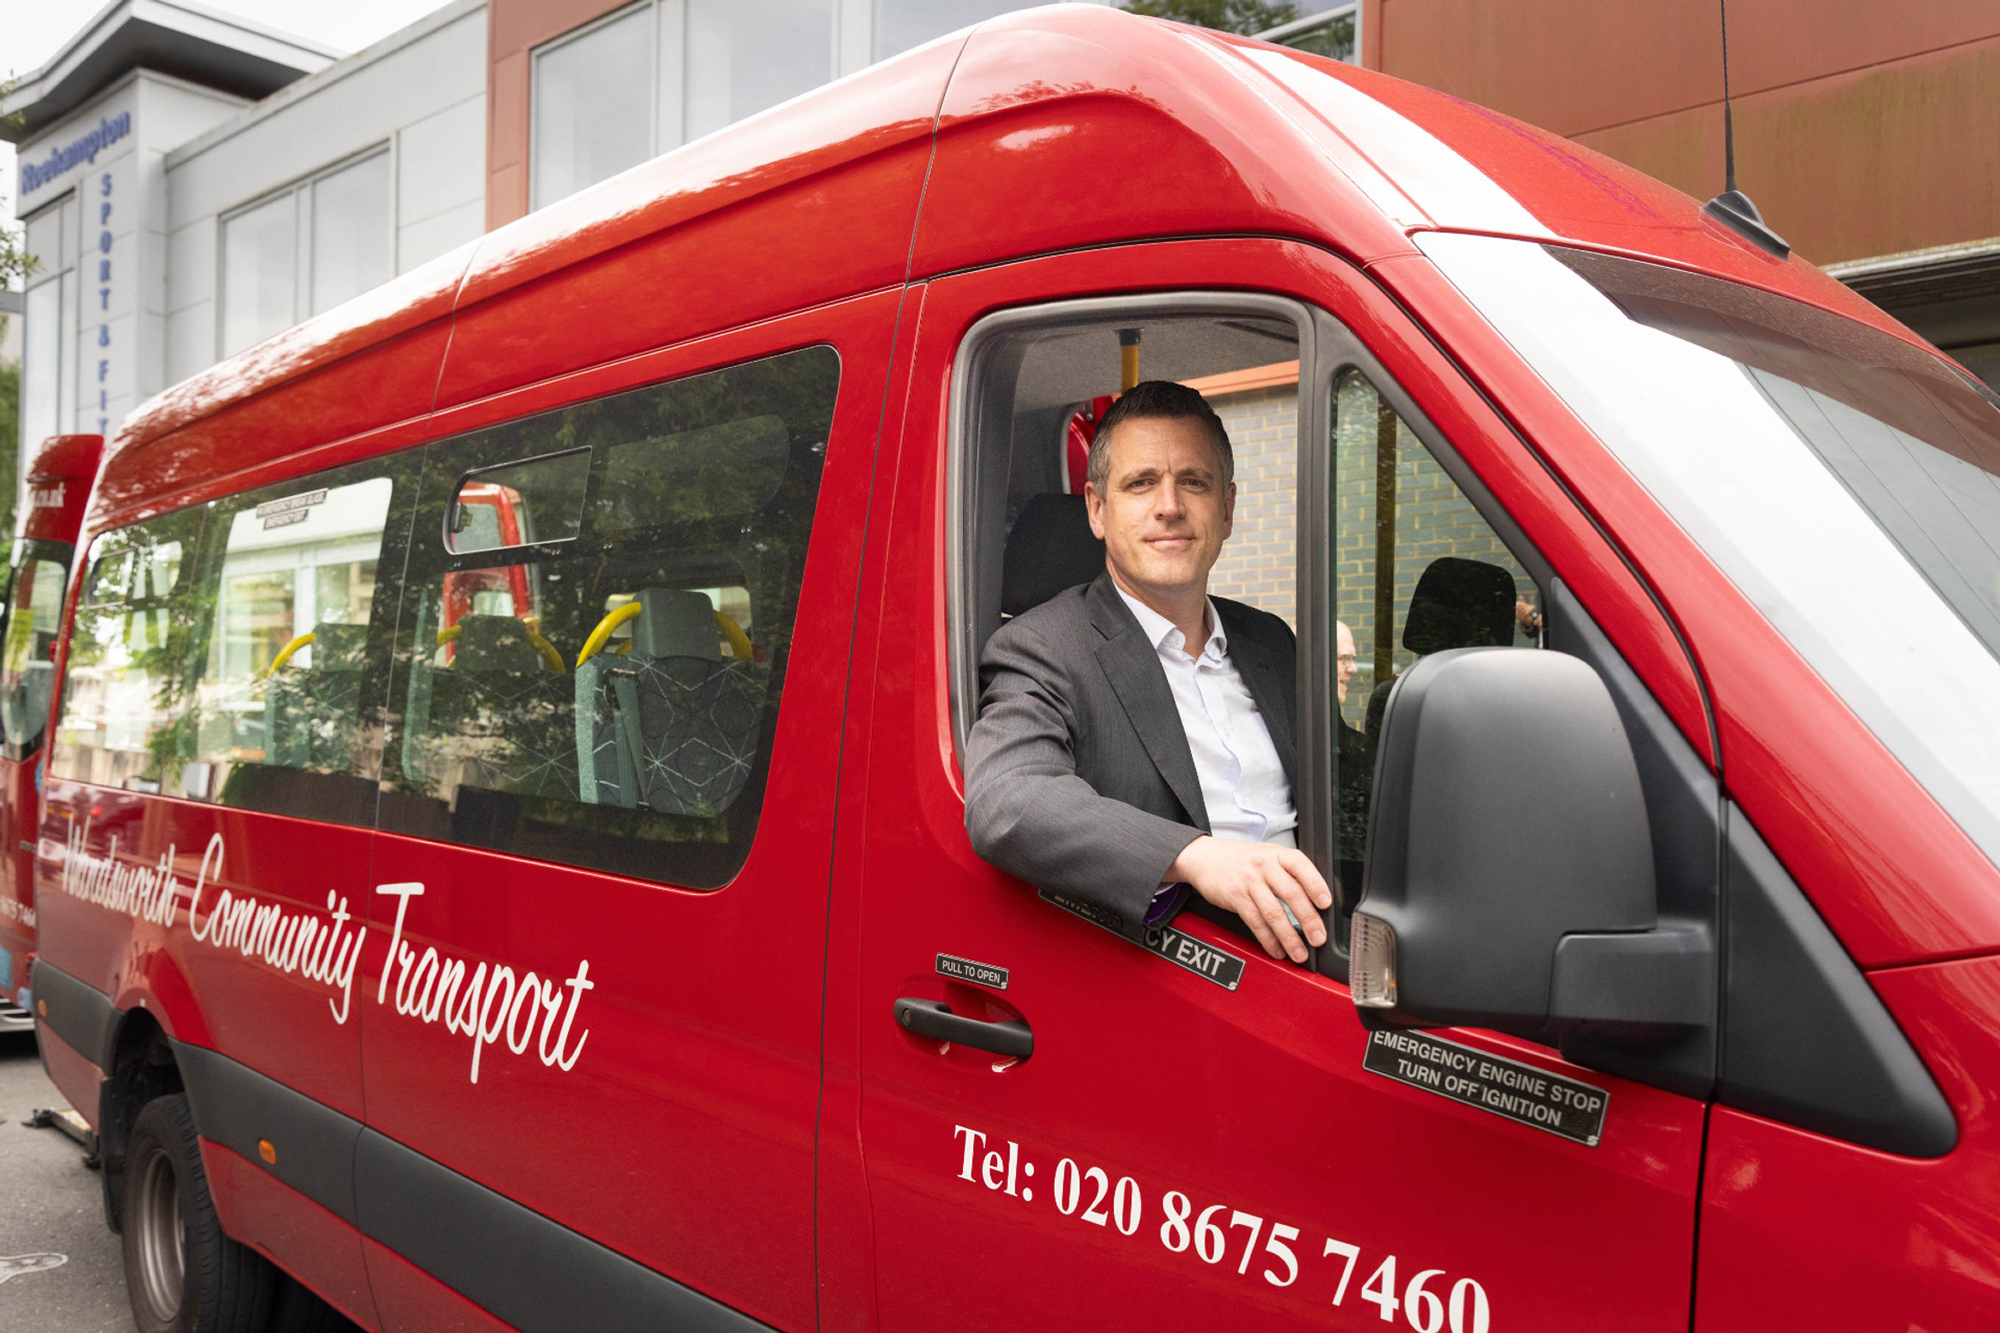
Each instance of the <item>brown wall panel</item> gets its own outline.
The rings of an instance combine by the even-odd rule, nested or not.
[[[2000,36],[2000,4],[1992,0],[1911,0],[1887,5],[1877,0],[1737,0],[1730,10],[1731,91],[1756,91],[1848,72]],[[1707,5],[1713,22],[1714,4]]]
[[[1721,42],[1717,0],[1377,0],[1363,16],[1376,30],[1364,36],[1365,58],[1372,67],[1500,110],[1569,137],[1719,101],[1721,90]],[[1738,0],[1730,15],[1731,90],[1739,96],[1857,70],[2000,35],[2000,5],[1993,0],[1933,0],[1885,8],[1878,0]]]
[[[1768,222],[1808,260],[1826,264],[2000,235],[2000,137],[1990,132],[2000,94],[2000,38],[1742,98],[1736,104],[1738,182],[1757,202]],[[1579,141],[1704,199],[1722,187],[1721,108],[1710,105],[1576,137]]]
[[[1459,96],[1564,135],[1666,113],[1720,95],[1721,56],[1714,0],[1381,0],[1377,51],[1383,72]]]

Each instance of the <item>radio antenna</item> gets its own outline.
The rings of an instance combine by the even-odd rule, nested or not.
[[[1790,246],[1766,225],[1754,203],[1737,187],[1733,140],[1733,114],[1729,83],[1726,0],[1718,0],[1721,16],[1724,111],[1725,190],[1703,206],[1703,212],[1760,248],[1780,259],[1789,258]]]
[[[1736,193],[1737,187],[1733,147],[1733,119],[1729,80],[1729,68],[1727,44],[1726,0],[1718,0],[1721,16],[1721,45],[1724,103],[1725,159],[1725,193]]]

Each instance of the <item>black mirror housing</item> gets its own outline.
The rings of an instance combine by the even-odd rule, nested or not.
[[[1419,659],[1392,691],[1381,727],[1365,881],[1354,918],[1354,997],[1368,1026],[1480,1026],[1545,1040],[1567,1033],[1644,1038],[1702,1021],[1701,978],[1712,965],[1712,943],[1702,936],[1659,931],[1649,819],[1631,745],[1607,688],[1589,665],[1565,654],[1533,649],[1479,648],[1441,652]]]

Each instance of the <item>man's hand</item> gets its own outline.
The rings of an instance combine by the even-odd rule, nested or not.
[[[1302,924],[1313,947],[1324,945],[1327,935],[1318,913],[1332,905],[1332,896],[1322,876],[1307,857],[1298,850],[1271,844],[1224,840],[1204,835],[1191,842],[1174,861],[1166,878],[1188,883],[1212,905],[1238,914],[1273,959],[1288,957],[1303,965],[1310,955],[1285,913],[1287,904]]]

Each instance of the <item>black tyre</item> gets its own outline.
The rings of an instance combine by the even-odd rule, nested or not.
[[[279,1280],[277,1270],[264,1257],[225,1236],[214,1213],[187,1098],[168,1094],[145,1105],[131,1131],[124,1171],[122,1251],[130,1301],[138,1333],[263,1333],[270,1319]]]

